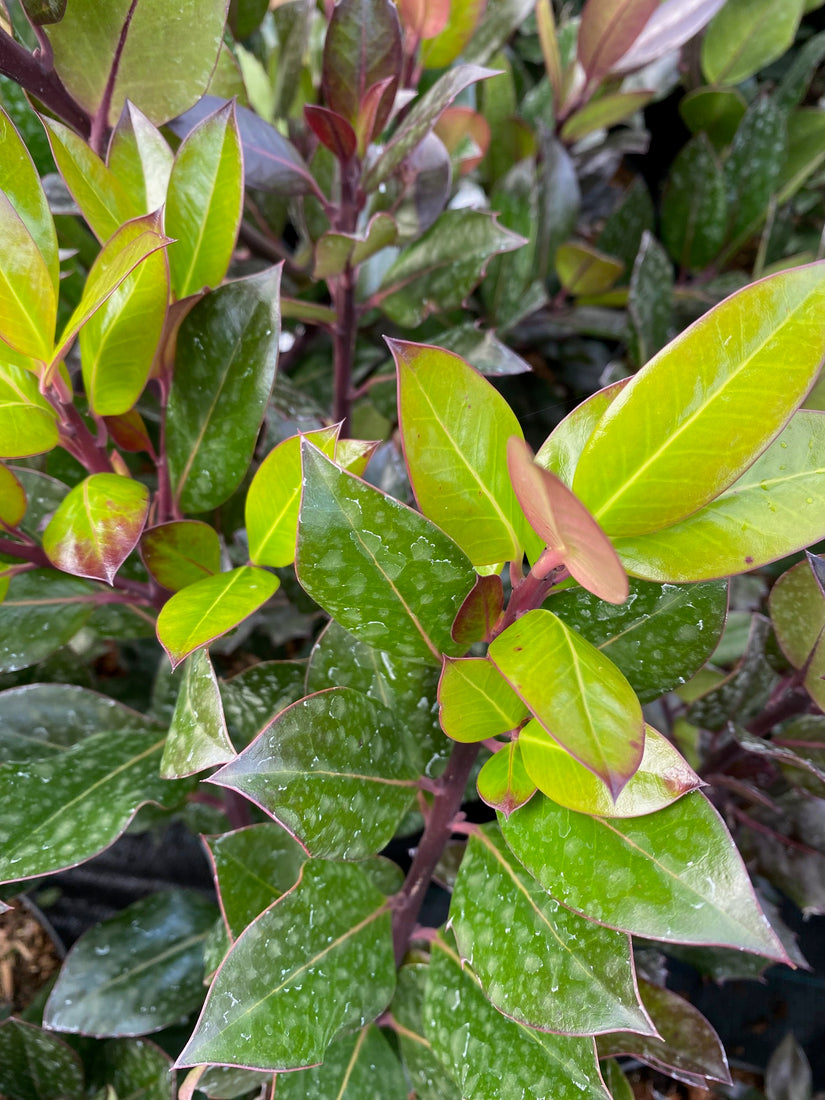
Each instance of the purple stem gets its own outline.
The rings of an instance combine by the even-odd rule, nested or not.
[[[0,30],[0,72],[11,79],[84,137],[90,135],[91,125],[89,115],[66,89],[53,67],[51,57],[42,46],[39,52],[33,55],[6,33]]]
[[[105,141],[108,130],[108,118],[114,89],[124,48],[126,43],[132,19],[138,0],[132,0],[121,30],[100,104],[92,117],[89,144],[93,151],[103,158],[105,147]]]

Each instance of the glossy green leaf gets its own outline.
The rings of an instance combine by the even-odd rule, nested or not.
[[[497,573],[478,576],[473,588],[463,602],[453,623],[451,633],[456,643],[466,648],[477,642],[492,640],[494,630],[500,621],[504,608],[504,590],[501,578]]]
[[[528,1095],[552,1097],[557,1100],[607,1100],[596,1063],[594,1041],[588,1038],[554,1035],[527,1028],[503,1015],[493,1007],[479,988],[477,979],[456,954],[440,937],[433,944],[423,1010],[425,1032],[434,1052],[460,1088],[460,1095],[467,1100],[517,1100]]]
[[[101,250],[91,268],[79,302],[63,329],[48,373],[56,371],[81,328],[87,323],[138,267],[151,255],[167,245],[170,240],[160,232],[160,211],[146,216],[136,218],[121,226]],[[128,334],[131,328],[109,312],[106,316],[108,325],[122,326]],[[142,293],[137,295],[136,302],[141,309],[145,303],[146,286]],[[148,292],[154,301],[153,287]],[[132,296],[125,291],[126,301]],[[134,375],[130,384],[134,385]]]
[[[537,271],[536,247],[539,192],[536,165],[533,157],[523,157],[496,184],[490,192],[490,207],[497,214],[501,225],[525,238],[526,243],[515,251],[492,257],[481,290],[481,295],[488,314],[489,322],[501,328],[509,327],[535,308],[534,301]]]
[[[406,158],[432,130],[437,119],[459,93],[471,85],[493,75],[493,71],[474,65],[459,65],[442,75],[410,110],[374,164],[365,173],[363,186],[369,193],[390,177]],[[432,47],[430,43],[425,49]]]
[[[0,1025],[0,1087],[5,1095],[22,1100],[51,1100],[58,1096],[67,1100],[81,1100],[85,1097],[83,1068],[78,1054],[60,1038],[31,1024],[15,1018],[6,1018]]]
[[[521,617],[491,644],[487,654],[550,735],[587,768],[604,781],[615,799],[642,761],[644,742],[644,725],[638,700],[620,671],[597,650],[548,611],[534,610]]]
[[[469,209],[445,211],[422,237],[406,248],[385,274],[380,286],[371,298],[393,322],[405,328],[414,328],[433,312],[442,312],[459,307],[483,276],[488,261],[496,254],[513,251],[524,243],[522,238],[505,229],[489,213]]]
[[[384,897],[355,865],[320,860],[305,863],[298,885],[254,921],[236,943],[213,982],[195,1032],[177,1061],[179,1066],[210,1062],[275,1070],[318,1064],[334,1035],[374,1019],[388,1004],[395,984],[390,913]],[[295,941],[294,929],[303,930]]]
[[[577,52],[578,60],[584,69],[590,86],[596,86],[615,64],[631,47],[658,6],[658,0],[589,0],[583,10],[577,38]]]
[[[409,475],[420,509],[458,543],[476,567],[519,558],[529,530],[513,491],[507,467],[507,440],[511,435],[522,436],[516,416],[495,388],[457,355],[431,346],[392,341],[389,345],[397,365],[399,417]],[[533,537],[530,549],[536,557],[539,541]],[[485,432],[478,432],[478,417],[484,419]]]
[[[243,181],[240,137],[235,117],[234,102],[230,102],[195,126],[186,137],[177,152],[169,181],[165,222],[166,232],[176,240],[169,252],[172,291],[179,300],[206,287],[214,288],[220,284],[227,271],[235,244],[242,211]]]
[[[653,92],[641,89],[602,95],[592,100],[569,116],[561,128],[560,135],[565,142],[573,144],[597,131],[608,129],[626,120],[644,108],[654,96]]]
[[[379,851],[390,839],[416,796],[418,772],[402,732],[383,723],[377,709],[365,695],[343,686],[312,694],[282,711],[240,755],[213,775],[210,781],[239,791],[252,799],[301,841],[313,856],[359,859]]]
[[[725,178],[715,152],[705,134],[700,133],[686,144],[672,164],[662,202],[662,240],[671,256],[681,267],[691,271],[698,271],[706,267],[717,257],[725,240],[728,226],[728,212]]]
[[[25,490],[13,471],[4,465],[0,463],[0,522],[10,528],[17,528],[25,515],[27,506]]]
[[[556,271],[563,288],[571,295],[598,295],[610,289],[622,273],[624,264],[600,252],[592,246],[575,242],[567,242],[559,247],[555,256]]]
[[[632,270],[628,300],[628,318],[633,340],[634,359],[641,365],[645,363],[667,343],[672,313],[673,291],[673,270],[664,248],[647,229],[643,235],[638,254]]]
[[[242,566],[229,572],[217,574],[186,586],[168,600],[162,609],[157,621],[157,636],[168,655],[174,668],[187,656],[233,628],[263,605],[275,592],[279,586],[278,578],[264,570],[248,566]]]
[[[216,917],[216,907],[198,894],[174,889],[143,898],[87,932],[73,947],[64,963],[44,1010],[44,1024],[58,1031],[98,1036],[143,1034],[169,1026],[195,1010],[201,1003],[203,974],[203,942]]]
[[[119,121],[112,134],[107,159],[107,165],[116,178],[123,184],[131,199],[142,207],[142,212],[147,213],[162,206],[166,200],[168,185],[174,157],[168,144],[160,132],[132,102],[126,99]]]
[[[173,490],[182,509],[191,513],[213,510],[231,495],[246,474],[275,376],[280,322],[278,305],[280,266],[217,288],[196,305],[182,322],[177,341],[176,365],[167,412],[168,457]]]
[[[65,182],[93,233],[101,243],[108,241],[122,224],[142,214],[139,203],[114,174],[81,138],[67,126],[57,120],[44,116],[42,120],[48,136],[55,162]]]
[[[825,626],[825,598],[807,560],[794,566],[780,577],[772,589],[769,602],[771,618],[778,642],[793,667],[803,671],[803,685],[820,708],[825,702],[825,649],[822,645],[822,633]]]
[[[144,526],[149,507],[149,491],[143,484],[131,478],[115,474],[100,473],[90,475],[70,491],[57,510],[43,533],[43,547],[52,564],[63,571],[78,576],[111,583],[122,564],[137,544]]]
[[[311,693],[338,686],[354,688],[390,713],[392,724],[407,726],[420,753],[420,771],[429,776],[442,766],[451,746],[441,730],[437,715],[436,689],[439,673],[432,665],[415,662],[373,648],[349,633],[336,622],[332,620],[320,635],[312,651],[306,673],[306,690]]]
[[[398,972],[396,991],[389,1010],[399,1026],[396,1031],[398,1046],[408,1078],[415,1092],[417,1100],[461,1100],[461,1093],[436,1056],[424,1033],[423,1010],[424,996],[429,968],[426,964],[409,962],[401,966]]]
[[[169,294],[169,270],[165,250],[157,250],[149,254],[132,270],[81,328],[79,338],[84,388],[92,411],[99,416],[115,416],[125,414],[135,405],[147,382],[164,325]]]
[[[300,515],[296,567],[299,580],[310,596],[343,626],[365,642],[394,654],[441,663],[441,654],[456,655],[460,650],[449,633],[453,618],[476,578],[470,562],[456,544],[426,518],[335,466],[307,442],[303,446],[304,489]]]
[[[275,822],[263,822],[206,840],[211,855],[223,914],[230,934],[235,940],[254,919],[295,885],[307,856],[300,844]]]
[[[398,232],[396,222],[389,214],[377,213],[372,218],[362,234],[351,234],[327,232],[315,243],[315,264],[313,274],[314,279],[326,279],[339,274],[348,267],[357,267],[383,248],[395,244]]]
[[[79,864],[109,846],[123,832],[141,805],[152,802],[172,807],[180,802],[185,786],[159,779],[158,770],[165,738],[155,730],[142,732],[117,730],[117,737],[110,731],[89,735],[61,754],[31,763],[11,763],[0,769],[0,828],[5,839],[0,858],[0,880],[9,881],[34,877]]]
[[[720,1040],[709,1023],[690,1003],[669,990],[640,979],[639,992],[642,1000],[662,1038],[624,1034],[603,1035],[596,1040],[599,1057],[619,1055],[633,1055],[657,1069],[704,1087],[707,1080],[730,1083],[727,1059]]]
[[[636,817],[655,812],[701,785],[701,780],[668,740],[647,724],[645,731],[645,750],[640,766],[614,801],[602,782],[567,753],[544,731],[538,722],[532,721],[520,732],[519,743],[526,773],[537,787],[555,802],[577,812],[612,818]]]
[[[705,132],[717,151],[730,144],[746,110],[746,102],[738,89],[701,87],[692,90],[679,101],[679,112],[689,129],[694,133]]]
[[[0,672],[10,672],[36,664],[43,660],[70,640],[86,622],[93,610],[93,587],[78,578],[66,576],[50,570],[40,569],[17,575],[13,578],[7,595],[0,605]]]
[[[652,580],[677,583],[690,582],[749,571],[820,541],[825,531],[823,524],[823,497],[822,472],[825,468],[825,414],[803,410],[797,412],[779,437],[751,467],[720,496],[698,512],[667,529],[635,539],[616,539],[616,549],[631,575]]]
[[[730,946],[785,962],[786,954],[759,908],[745,867],[720,817],[702,793],[692,792],[663,810],[639,818],[608,819],[579,814],[559,806],[547,798],[536,797],[500,824],[507,844],[530,873],[561,903],[599,923],[652,939],[668,942]]]
[[[441,726],[450,738],[456,741],[470,743],[496,737],[517,728],[528,716],[527,708],[493,664],[483,658],[445,659],[438,690]]]
[[[540,466],[553,472],[568,486],[572,485],[576,467],[583,449],[609,406],[630,379],[621,379],[591,395],[562,420],[548,437],[535,456],[535,460]]]
[[[59,264],[57,239],[53,220],[39,176],[26,145],[15,128],[9,115],[0,106],[0,187],[28,230],[46,265],[55,293],[58,289]],[[53,331],[53,327],[47,331],[47,337]]]
[[[303,696],[306,667],[305,662],[291,661],[267,661],[254,665],[221,684],[221,692],[224,710],[230,735],[236,745],[245,746],[279,712]]]
[[[652,233],[654,225],[654,214],[652,201],[647,187],[638,176],[623,195],[607,219],[596,241],[597,247],[603,252],[624,261],[626,271],[631,271],[638,253],[645,230]]]
[[[479,796],[488,805],[507,816],[528,801],[536,791],[536,786],[525,770],[519,741],[513,741],[499,749],[484,764],[479,773],[477,783]]]
[[[710,84],[738,84],[786,52],[792,44],[804,6],[804,0],[728,0],[708,26],[702,41],[701,62],[704,75]]]
[[[154,727],[152,720],[108,697],[75,685],[59,683],[35,683],[8,689],[0,693],[0,761],[22,761],[59,756],[67,749],[89,735],[105,731],[146,731]]]
[[[3,363],[0,367],[0,458],[21,458],[51,450],[58,442],[57,412],[46,398],[40,393],[37,380],[30,372],[20,367]]]
[[[0,191],[0,327],[0,339],[22,354],[43,362],[50,358],[53,343],[57,304],[56,292],[47,264],[27,226],[5,193]]]
[[[561,906],[530,878],[505,845],[496,824],[481,828],[470,836],[452,896],[449,919],[461,955],[478,975],[486,996],[505,1016],[532,1027],[573,1035],[590,1035],[620,1028],[647,1033],[654,1031],[637,997],[628,937],[587,921]]]
[[[179,520],[145,529],[140,541],[141,556],[148,571],[157,583],[171,591],[176,591],[220,572],[221,547],[217,532],[208,524],[193,520]]]
[[[178,115],[194,104],[206,89],[218,56],[226,13],[226,0],[184,0],[172,6],[160,0],[113,0],[102,9],[96,0],[72,0],[62,21],[47,29],[58,75],[70,92],[91,115],[98,109],[115,65],[117,65],[105,125],[115,126],[127,96],[156,126]],[[115,60],[122,34],[125,40],[119,57]],[[124,29],[129,13],[132,18]],[[147,71],[147,58],[152,64]]]
[[[45,524],[69,491],[66,485],[54,478],[39,471],[20,466],[14,468],[15,475],[21,483],[27,495],[27,505],[26,514],[21,523],[21,529],[32,538],[38,538]]]
[[[508,468],[515,493],[530,524],[546,547],[546,565],[544,559],[533,568],[546,574],[561,563],[580,584],[603,600],[613,604],[622,604],[628,597],[627,575],[609,540],[593,517],[562,480],[533,461],[532,451],[520,437],[510,437],[507,444]]]
[[[725,624],[727,608],[727,582],[711,581],[690,586],[658,585],[632,580],[628,602],[618,607],[609,605],[581,589],[560,592],[552,597],[549,605],[553,612],[607,656],[623,673],[643,703],[651,702],[689,680],[707,661],[715,649]]]
[[[336,1040],[326,1049],[322,1067],[277,1076],[276,1087],[279,1100],[303,1100],[310,1096],[317,1100],[408,1100],[408,1087],[400,1061],[389,1042],[375,1025],[370,1025],[353,1034]]]
[[[765,219],[771,197],[775,190],[786,154],[787,142],[787,125],[785,113],[768,96],[757,99],[749,106],[737,131],[724,166],[724,172],[731,215],[729,254],[731,254],[758,231]]]
[[[260,465],[253,478],[246,496],[245,517],[250,559],[256,565],[289,566],[295,558],[302,476],[301,453],[301,442],[304,437],[308,439],[331,459],[334,454],[339,428],[335,426],[289,437],[273,449]]]
[[[806,182],[822,165],[825,155],[825,112],[817,108],[806,108],[794,112],[788,119],[788,146],[787,155],[780,167],[777,182],[777,204],[781,205],[789,201]]]
[[[217,680],[207,650],[201,649],[194,652],[186,660],[159,772],[163,778],[177,778],[194,774],[232,759],[235,753],[228,736]]]
[[[600,1068],[604,1081],[612,1100],[634,1100],[634,1093],[628,1080],[616,1060],[608,1059],[600,1062]]]
[[[610,535],[637,535],[666,528],[706,504],[730,486],[779,433],[814,381],[825,349],[819,317],[825,297],[825,264],[815,264],[781,273],[748,286],[704,315],[659,353],[627,385],[605,413],[582,452],[573,483],[574,490]],[[731,400],[739,403],[740,414],[733,424],[729,412]]]
[[[170,1073],[171,1059],[167,1053],[154,1043],[141,1039],[114,1039],[95,1047],[94,1065],[87,1067],[89,1084],[101,1088],[109,1084],[118,1096],[128,1097],[132,1100],[173,1100],[176,1086],[174,1076]]]

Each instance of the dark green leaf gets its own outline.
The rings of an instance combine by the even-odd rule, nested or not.
[[[178,778],[194,774],[230,760],[235,754],[228,736],[217,679],[206,649],[193,652],[186,660],[159,772],[163,778]]]
[[[123,1100],[174,1100],[176,1092],[174,1075],[171,1071],[171,1058],[156,1045],[145,1040],[131,1039],[114,1039],[96,1048],[89,1071],[89,1083],[100,1088],[111,1085]]]
[[[303,694],[306,667],[303,662],[291,661],[269,661],[254,665],[221,684],[221,693],[228,729],[234,743],[242,747],[248,744],[256,734],[282,710],[299,699]]]
[[[731,221],[728,250],[731,254],[758,231],[764,220],[785,159],[787,140],[785,113],[769,98],[763,96],[751,103],[738,128],[729,154],[723,166]]]
[[[68,0],[21,0],[21,5],[30,21],[36,26],[40,26],[58,22],[64,17]]]
[[[397,1039],[405,1070],[414,1089],[417,1100],[460,1100],[462,1094],[445,1071],[424,1034],[423,1011],[424,994],[428,973],[428,966],[420,963],[409,963],[399,968],[396,991],[391,1006],[392,1015],[400,1026],[397,1032]]]
[[[710,84],[738,84],[772,61],[782,56],[792,44],[803,9],[804,0],[728,0],[710,23],[703,37],[701,55],[702,71]]]
[[[62,1039],[21,1020],[10,1018],[0,1023],[0,1089],[12,1100],[53,1100],[56,1096],[70,1100],[83,1100],[86,1094],[83,1085],[83,1071],[79,1057]]]
[[[199,302],[183,321],[177,340],[176,367],[169,399],[167,425],[169,466],[174,494],[184,510],[196,513],[211,510],[226,500],[239,485],[248,468],[275,375],[278,347],[280,266],[218,288]]]
[[[804,1051],[792,1034],[788,1033],[773,1053],[767,1066],[765,1078],[765,1089],[767,1100],[809,1100],[812,1092],[812,1075],[810,1063]]]
[[[377,709],[367,697],[350,688],[334,688],[309,696],[283,711],[240,756],[218,771],[210,781],[243,792],[279,821],[316,856],[359,859],[378,851],[390,840],[416,795],[418,774],[403,734],[382,723]]]
[[[369,1025],[354,1034],[334,1041],[325,1052],[322,1066],[302,1071],[277,1075],[276,1086],[278,1100],[305,1100],[308,1096],[316,1100],[407,1100],[408,1089],[401,1063],[390,1044],[375,1025]]]
[[[300,518],[296,567],[300,581],[309,594],[343,626],[368,643],[399,656],[440,662],[442,653],[455,654],[460,651],[449,634],[453,618],[476,578],[468,558],[448,537],[424,517],[340,469],[309,444],[303,444],[304,486]]]
[[[809,84],[825,56],[825,32],[820,32],[812,37],[800,48],[776,89],[774,100],[777,106],[786,111],[790,111],[802,101]]]
[[[570,155],[561,143],[547,130],[541,134],[538,167],[538,219],[534,270],[538,279],[544,279],[553,274],[556,252],[559,246],[569,238],[575,227],[581,203],[581,194],[577,174]]]
[[[199,1007],[202,997],[204,940],[216,917],[216,907],[198,894],[173,889],[139,900],[83,935],[67,956],[43,1013],[45,1025],[58,1031],[101,1036],[130,1036],[157,1031],[181,1020]]]
[[[715,259],[725,240],[728,222],[728,213],[725,178],[715,153],[706,135],[700,133],[685,145],[672,164],[662,203],[662,239],[671,256],[681,267],[691,271],[702,270]]]
[[[34,570],[13,577],[6,599],[0,605],[0,672],[10,672],[39,663],[71,639],[87,621],[94,607],[93,597],[95,590],[92,585],[78,578],[69,577],[51,570]]]
[[[498,338],[493,330],[481,331],[472,321],[439,333],[433,339],[434,345],[454,352],[459,355],[478,371],[488,377],[526,373],[531,369],[528,363]]]
[[[700,87],[690,92],[679,101],[679,111],[690,130],[694,133],[705,132],[715,149],[721,150],[730,145],[745,113],[746,103],[740,92],[734,89]]]
[[[497,4],[487,5],[466,47],[461,52],[466,61],[485,65],[505,44],[517,28],[521,26],[532,10],[534,0],[498,0]]]
[[[777,183],[776,203],[780,206],[788,202],[796,193],[819,168],[825,159],[825,144],[822,139],[825,134],[825,112],[818,108],[803,108],[793,113],[788,120],[788,144],[787,157],[781,166]]]
[[[638,176],[630,186],[606,221],[596,241],[600,250],[623,261],[627,272],[632,272],[645,230],[652,233],[654,225],[654,214],[652,201],[647,186]]]
[[[645,230],[631,276],[628,303],[629,324],[633,338],[634,358],[639,365],[644,364],[667,343],[672,316],[673,294],[673,269],[663,247],[649,231]]]
[[[514,323],[523,316],[525,304],[531,300],[525,293],[534,280],[535,267],[536,229],[538,217],[538,186],[535,163],[532,158],[525,158],[518,163],[497,183],[490,196],[491,207],[499,216],[500,224],[525,238],[526,244],[512,252],[492,257],[481,290],[482,297],[490,316],[490,322],[502,328]]]
[[[253,922],[232,949],[211,987],[196,1030],[178,1060],[178,1066],[210,1062],[276,1070],[319,1064],[330,1041],[342,1030],[350,1030],[376,1017],[389,1003],[395,982],[390,913],[385,899],[356,865],[318,860],[305,863],[299,883]]]

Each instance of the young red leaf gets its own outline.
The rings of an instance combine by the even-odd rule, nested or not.
[[[107,416],[103,418],[110,435],[117,447],[130,453],[137,453],[145,451],[153,455],[153,447],[146,426],[140,413],[134,408],[127,412],[116,416]]]
[[[508,467],[516,495],[532,527],[545,542],[550,550],[557,551],[570,573],[582,586],[608,602],[618,604],[627,599],[629,589],[627,575],[610,541],[587,509],[559,478],[536,464],[529,446],[517,436],[511,436],[507,447]]]
[[[586,73],[589,87],[597,85],[619,59],[625,54],[635,41],[658,6],[660,0],[588,0],[584,7],[579,28],[577,49],[578,58]]]
[[[398,7],[403,25],[419,38],[424,40],[433,38],[440,34],[446,26],[450,16],[452,6],[449,0],[398,0]]]
[[[501,617],[504,606],[504,592],[501,577],[495,573],[483,576],[479,576],[473,588],[461,605],[451,628],[452,637],[455,642],[468,648],[476,642],[490,640],[495,626]]]
[[[304,106],[304,119],[318,139],[341,161],[346,161],[355,154],[357,147],[357,140],[355,132],[349,122],[336,112],[324,107],[310,104]]]
[[[326,105],[346,119],[357,132],[364,110],[364,101],[369,89],[381,81],[390,79],[390,93],[383,97],[372,128],[376,132],[380,132],[387,120],[402,66],[402,38],[397,10],[391,0],[341,0],[334,8],[326,36],[322,67],[322,89]]]

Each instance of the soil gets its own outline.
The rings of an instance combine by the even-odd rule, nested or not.
[[[18,1013],[24,1010],[33,1000],[37,993],[61,965],[60,953],[50,937],[36,918],[19,899],[12,899],[10,911],[0,914],[0,1008],[10,1008],[11,1012]]]

